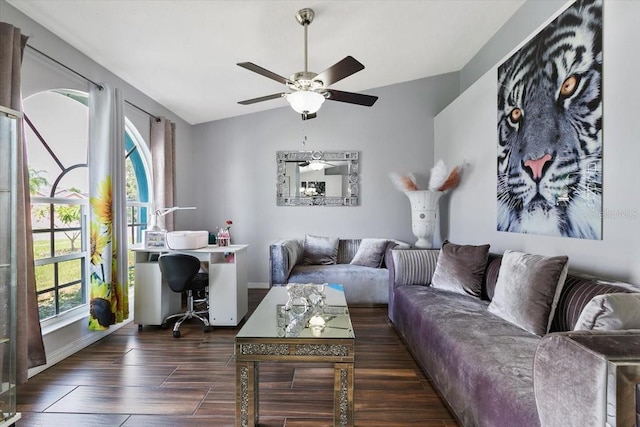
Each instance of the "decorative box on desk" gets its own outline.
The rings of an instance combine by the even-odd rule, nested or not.
[[[167,231],[159,231],[143,230],[143,240],[145,248],[166,248],[166,237]]]
[[[246,256],[248,245],[231,245],[224,247],[210,245],[199,249],[179,250],[174,251],[167,248],[147,248],[141,244],[137,244],[130,247],[135,253],[135,283],[134,324],[161,324],[164,317],[179,311],[180,307],[172,312],[164,312],[173,307],[175,297],[180,298],[179,294],[172,292],[167,285],[162,283],[162,277],[157,260],[158,256],[163,253],[174,252],[184,253],[195,256],[203,262],[208,263],[209,281],[209,321],[212,326],[237,326],[247,313],[248,309],[247,271]],[[147,316],[150,311],[154,312],[150,320]]]

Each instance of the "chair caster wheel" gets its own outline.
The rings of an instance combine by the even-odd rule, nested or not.
[[[168,325],[167,323],[163,323],[160,325],[161,329],[168,329]]]
[[[180,335],[180,331],[173,331],[173,337],[176,338],[180,338],[181,334]]]
[[[212,327],[210,326],[205,326],[204,328],[204,332],[207,333],[208,333],[212,331]]]
[[[140,323],[138,326],[138,331],[142,331],[143,327],[142,323],[141,325]]]

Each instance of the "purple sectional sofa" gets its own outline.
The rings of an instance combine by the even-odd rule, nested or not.
[[[628,284],[616,283],[569,273],[562,288],[549,333],[541,337],[527,331],[490,312],[488,307],[495,293],[502,256],[489,254],[481,287],[481,297],[476,297],[434,288],[430,281],[438,261],[439,250],[394,250],[390,263],[388,310],[390,319],[417,361],[462,425],[494,427],[640,425],[638,390],[637,385],[640,381],[640,329],[621,331],[572,331],[586,305],[597,295],[615,293],[637,297],[640,289]],[[626,392],[619,393],[624,384]]]

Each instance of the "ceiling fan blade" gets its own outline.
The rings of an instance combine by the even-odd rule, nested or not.
[[[350,92],[339,91],[332,89],[327,89],[326,91],[330,95],[326,98],[329,100],[337,101],[360,105],[371,107],[377,101],[378,97],[374,96]]]
[[[348,56],[317,75],[313,80],[319,80],[323,82],[324,87],[327,87],[365,68],[364,65],[351,56]]]
[[[286,95],[284,94],[286,93],[276,93],[278,94],[274,94],[251,99],[242,101],[237,102],[243,105],[248,105],[264,101],[280,98]]]
[[[246,69],[254,72],[276,81],[283,84],[291,83],[292,82],[288,79],[270,71],[264,68],[250,62],[243,62],[241,63],[237,63],[237,65]]]

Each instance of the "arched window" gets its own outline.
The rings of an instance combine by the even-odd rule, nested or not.
[[[88,228],[88,211],[89,207],[87,150],[88,120],[88,93],[72,90],[51,90],[34,94],[24,100],[24,104],[32,212],[32,218],[36,280],[40,317],[41,322],[53,318],[87,304],[88,277],[90,254]],[[150,192],[150,154],[140,134],[130,121],[125,119],[127,213],[129,243],[135,243],[141,240],[142,231],[146,226],[148,211],[151,205]],[[133,263],[130,255],[130,272]]]

